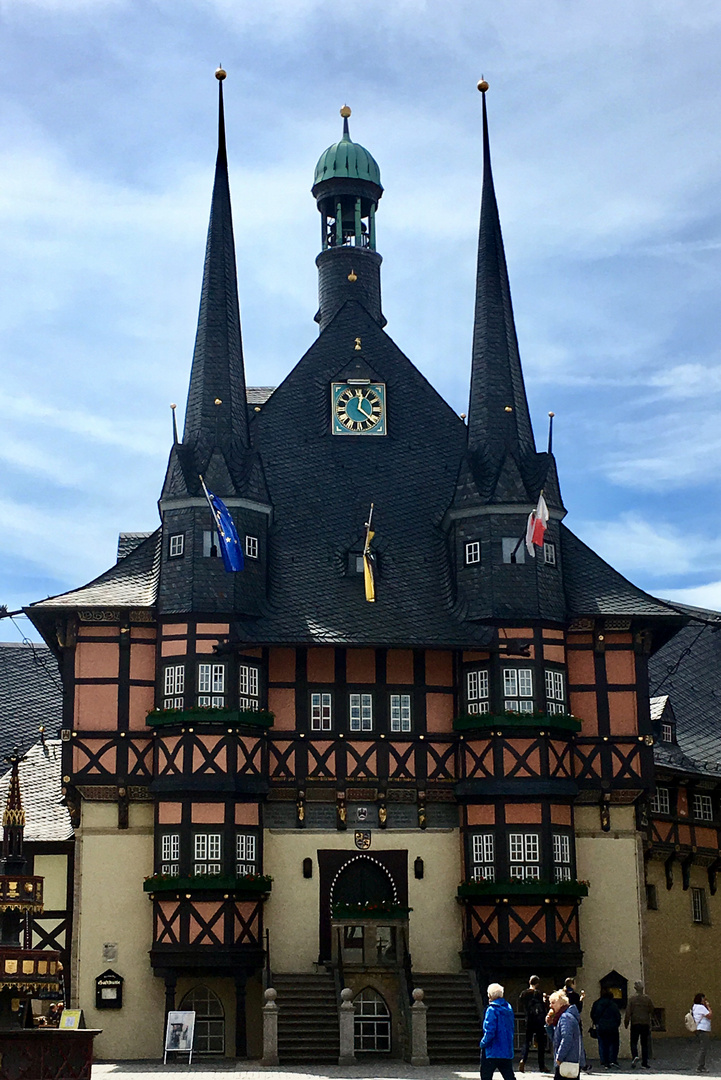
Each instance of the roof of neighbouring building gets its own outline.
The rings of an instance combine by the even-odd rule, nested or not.
[[[19,775],[22,804],[25,814],[24,841],[31,842],[63,841],[72,838],[73,832],[68,809],[62,804],[61,761],[61,740],[46,738],[29,748],[19,766]],[[10,785],[11,770],[9,769],[0,778],[0,808],[5,806]]]

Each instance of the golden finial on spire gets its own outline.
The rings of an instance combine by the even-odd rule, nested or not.
[[[489,85],[487,81],[482,77],[478,83],[477,88],[481,93],[485,94],[489,89]]]
[[[340,110],[340,114],[343,119],[348,119],[351,115],[351,108],[345,104]]]
[[[353,268],[351,268],[351,270],[347,277],[348,281],[352,283],[353,283],[357,280],[357,276]]]
[[[223,81],[227,76],[227,72],[220,65],[215,72],[215,76],[218,81]]]

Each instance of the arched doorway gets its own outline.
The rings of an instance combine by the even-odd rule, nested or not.
[[[194,1044],[194,1052],[200,1054],[224,1055],[225,1051],[225,1021],[224,1010],[219,997],[211,990],[204,986],[197,986],[190,990],[183,998],[180,1009],[196,1012]]]
[[[356,1053],[391,1053],[391,1023],[390,1012],[384,999],[377,991],[370,987],[366,987],[353,1000],[356,1007],[354,1026],[354,1044]]]
[[[388,870],[371,856],[360,855],[350,858],[339,871],[331,887],[330,904],[343,903],[355,904],[393,902],[397,899],[396,887]]]

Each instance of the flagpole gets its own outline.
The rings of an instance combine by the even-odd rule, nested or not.
[[[374,509],[374,503],[371,503],[369,515],[369,518],[366,524],[366,535],[363,554],[366,556],[369,550],[370,542],[370,535],[372,524],[372,520]]]
[[[218,534],[219,526],[217,514],[209,493],[204,481],[203,476],[199,474],[199,478],[208,504],[213,522],[215,527],[214,531],[217,536]],[[217,548],[213,542],[213,532],[211,532],[210,541],[210,553],[215,557],[218,553]]]

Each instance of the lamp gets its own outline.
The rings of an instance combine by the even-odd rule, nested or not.
[[[424,875],[424,861],[419,855],[414,861],[413,865],[415,878],[419,880],[423,879]]]

